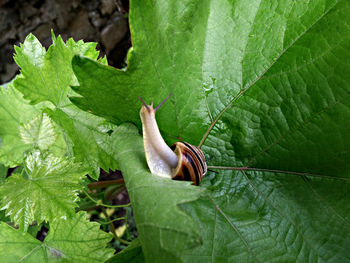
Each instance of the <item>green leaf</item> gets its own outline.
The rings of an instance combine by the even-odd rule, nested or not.
[[[35,107],[31,106],[24,100],[19,92],[10,86],[7,90],[0,87],[0,135],[1,139],[0,144],[0,162],[8,166],[15,166],[21,163],[23,159],[23,153],[31,147],[25,144],[21,139],[19,132],[19,128],[22,123],[27,123],[41,112]]]
[[[101,167],[106,170],[110,169],[116,169],[116,162],[100,146],[100,141],[105,141],[109,139],[108,131],[114,129],[114,126],[107,124],[105,120],[82,111],[75,106],[68,100],[67,95],[72,95],[73,93],[70,86],[78,84],[72,69],[71,62],[73,55],[79,55],[88,57],[92,59],[97,59],[99,52],[95,50],[96,43],[85,43],[82,41],[75,42],[71,38],[65,44],[60,36],[58,37],[52,36],[53,43],[46,52],[34,35],[30,34],[25,41],[20,47],[16,47],[15,61],[21,68],[21,75],[15,79],[14,84],[16,88],[23,93],[25,98],[30,100],[34,104],[40,102],[51,102],[54,106],[46,110],[50,117],[62,128],[69,139],[75,159],[88,167],[92,178],[97,179],[99,175],[99,168]]]
[[[137,238],[132,241],[133,242],[120,252],[112,257],[108,260],[107,259],[106,263],[124,263],[122,262],[129,263],[129,262],[136,263],[141,263],[145,262],[144,257],[142,251],[141,244],[138,238]]]
[[[317,176],[255,171],[226,171],[216,175],[214,180],[211,194],[194,202],[180,206],[193,217],[199,225],[202,234],[203,245],[195,249],[188,250],[183,257],[184,261],[195,261],[200,258],[201,262],[234,262],[238,261],[245,262],[311,262],[315,261],[330,262],[348,262],[350,238],[348,232],[350,225],[350,208],[348,204],[350,197],[350,180],[325,179]]]
[[[40,241],[34,238],[28,233],[23,233],[15,229],[3,222],[0,222],[0,260],[4,262],[14,263],[15,262],[20,262],[21,258],[23,262],[30,263],[41,262],[45,262],[45,250]]]
[[[46,149],[49,145],[53,145],[50,150],[58,154],[62,154],[66,152],[66,146],[62,134],[58,131],[56,126],[54,127],[47,116],[42,117],[40,108],[45,106],[44,104],[30,105],[28,101],[24,100],[21,93],[15,89],[10,84],[6,90],[0,87],[0,162],[10,167],[13,167],[22,164],[24,156],[27,151],[39,146],[39,148]]]
[[[208,188],[199,199],[180,206],[197,222],[203,243],[195,249],[182,247],[188,240],[185,235],[167,239],[160,230],[163,225],[154,220],[153,207],[173,204],[168,198],[170,187],[165,194],[151,183],[145,187],[137,178],[142,174],[138,166],[146,163],[141,153],[132,149],[142,146],[132,142],[133,138],[123,137],[125,148],[120,144],[116,154],[130,193],[145,258],[149,261],[220,262],[290,262],[301,261],[348,262],[349,252],[345,249],[350,246],[349,234],[350,124],[350,2],[345,0],[293,1],[264,0],[244,1],[189,1],[131,1],[130,20],[134,48],[128,53],[128,67],[126,71],[118,70],[78,56],[73,59],[73,68],[80,86],[74,88],[81,96],[70,99],[81,108],[119,124],[130,121],[136,123],[140,131],[138,95],[146,101],[158,103],[171,92],[173,98],[156,113],[159,127],[169,142],[176,137],[201,146],[208,160],[209,167],[219,173],[207,175],[202,184]],[[169,221],[186,225],[188,217],[170,217],[179,210],[171,205],[163,216]],[[151,228],[145,228],[145,221],[154,223]],[[181,228],[188,234],[193,231]],[[181,196],[187,196],[185,188]],[[113,110],[118,104],[118,111]]]
[[[84,163],[85,166],[89,168],[91,177],[97,180],[100,172],[99,167],[100,167],[107,171],[109,168],[113,170],[117,168],[116,162],[112,156],[114,150],[109,147],[111,139],[108,133],[117,127],[109,123],[104,119],[85,112],[78,109],[72,105],[67,105],[65,108],[53,110],[47,109],[47,112],[54,121],[66,132],[73,143],[72,147],[76,162]]]
[[[5,180],[7,175],[8,169],[9,168],[4,165],[0,163],[0,183],[3,183]]]
[[[53,105],[58,106],[64,105],[66,101],[66,97],[71,85],[75,84],[75,78],[70,65],[74,54],[84,55],[96,60],[99,53],[95,49],[97,43],[85,43],[82,41],[75,43],[72,39],[68,40],[67,45],[65,45],[61,37],[56,38],[52,34],[52,39],[53,43],[50,47],[47,52],[34,35],[30,34],[26,37],[25,42],[19,46],[15,46],[16,53],[14,57],[15,61],[21,69],[21,75],[14,80],[14,86],[24,94],[24,98],[30,100],[33,104],[44,101],[50,101]]]
[[[31,262],[70,262],[74,263],[77,262],[82,263],[103,262],[113,255],[113,250],[105,248],[112,236],[100,230],[98,224],[90,222],[85,219],[86,213],[80,212],[74,218],[67,220],[58,220],[50,225],[50,229],[48,235],[43,243],[37,240],[27,233],[23,233],[11,227],[4,223],[0,223],[0,261],[9,263],[22,262],[28,263]]]
[[[289,40],[291,32],[287,25],[283,49],[279,51],[278,57],[262,70],[254,69],[256,65],[251,55],[252,50],[248,48],[246,57],[243,61],[243,65],[248,71],[248,64],[253,70],[261,72],[255,79],[249,80],[249,73],[243,78],[242,89],[235,94],[231,102],[222,110],[214,127],[208,130],[208,137],[204,136],[205,142],[203,148],[213,165],[222,166],[246,166],[279,170],[304,172],[339,177],[350,177],[350,139],[347,135],[350,127],[348,120],[350,115],[350,69],[349,65],[350,57],[350,41],[348,37],[350,20],[339,18],[346,17],[350,7],[347,1],[330,1],[327,5],[320,1],[316,2],[307,7],[302,7],[305,13],[313,12],[319,15],[296,37]],[[260,29],[257,24],[251,29],[257,34]],[[297,27],[298,23],[294,22],[291,26]],[[249,41],[248,46],[254,44]],[[218,155],[218,151],[225,154]]]
[[[28,155],[25,161],[25,172],[20,174],[16,173],[7,178],[5,183],[0,186],[0,192],[2,209],[6,209],[7,214],[16,225],[17,223],[22,231],[26,231],[29,225],[34,221],[40,222],[44,221],[49,222],[62,218],[72,217],[74,214],[74,208],[77,207],[78,191],[81,187],[79,184],[82,180],[82,178],[86,171],[81,169],[79,165],[74,163],[66,158],[58,158],[50,154],[43,154],[38,151]]]
[[[73,220],[60,220],[54,224],[51,225],[49,234],[45,240],[45,244],[49,247],[53,256],[60,254],[62,255],[63,262],[84,262],[88,263],[93,262],[102,262],[104,261],[113,255],[113,249],[106,248],[107,243],[112,239],[112,235],[104,232],[100,230],[100,225],[95,222],[89,222],[86,218],[86,212],[79,212]]]
[[[193,247],[201,242],[198,230],[191,218],[178,209],[178,204],[194,200],[198,198],[202,190],[198,187],[193,186],[188,182],[182,182],[166,179],[152,175],[147,168],[144,153],[142,140],[136,128],[130,124],[126,124],[118,127],[111,136],[116,137],[115,149],[119,149],[115,157],[118,161],[126,184],[131,201],[137,226],[139,238],[141,242],[146,261],[172,262],[180,258],[179,251]]]
[[[37,237],[38,233],[42,228],[44,224],[32,224],[34,225],[30,225],[27,231],[27,233],[28,233],[34,237],[35,238]]]
[[[26,124],[20,126],[20,131],[19,131],[22,141],[26,144],[31,144],[37,146],[40,150],[44,150],[48,149],[50,145],[54,143],[56,139],[56,134],[54,130],[54,127],[50,119],[46,114],[42,114],[37,117],[33,120]]]

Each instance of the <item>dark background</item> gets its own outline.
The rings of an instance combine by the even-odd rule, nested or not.
[[[126,54],[131,45],[131,41],[128,20],[129,5],[128,0],[60,0],[56,1],[48,0],[0,0],[0,84],[10,81],[18,72],[18,68],[13,59],[14,45],[18,45],[23,42],[25,38],[29,33],[33,33],[47,49],[51,43],[51,29],[53,29],[56,36],[60,34],[64,40],[71,37],[76,41],[82,39],[85,41],[99,42],[97,48],[104,55],[106,53],[109,65],[119,68],[124,67]]]

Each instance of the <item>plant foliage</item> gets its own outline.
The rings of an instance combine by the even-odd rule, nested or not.
[[[133,259],[138,262],[214,262],[349,262],[350,230],[350,51],[350,2],[346,0],[281,1],[277,0],[231,1],[150,1],[131,1],[130,14],[133,48],[128,52],[128,68],[120,70],[108,66],[104,59],[99,59],[93,43],[76,42],[53,36],[53,45],[46,51],[33,35],[29,35],[21,47],[16,47],[15,60],[21,68],[21,74],[0,93],[0,163],[0,193],[1,203],[13,223],[25,231],[34,222],[49,221],[49,234],[43,243],[3,223],[0,227],[0,246],[11,242],[12,262],[57,258],[71,262],[126,262]],[[85,188],[81,181],[85,170],[94,179],[98,178],[99,168],[121,169],[130,198],[138,231],[138,238],[123,252],[114,256],[105,247],[110,238],[99,231],[97,225],[86,221],[84,213],[74,213],[78,191]],[[157,113],[158,125],[168,144],[180,139],[201,147],[211,169],[199,187],[154,176],[148,170],[144,154],[139,116],[140,103],[138,97],[157,104],[170,93],[174,95]],[[7,167],[21,166],[18,172],[6,178]],[[80,240],[83,246],[70,245]],[[90,238],[98,243],[85,243]],[[79,223],[85,226],[81,233]]]
[[[19,225],[20,229],[26,231],[29,225],[34,221],[40,222],[45,221],[51,221],[62,218],[73,217],[74,213],[75,202],[78,198],[78,192],[82,178],[86,171],[81,169],[80,166],[65,158],[61,158],[55,157],[50,154],[42,154],[38,151],[27,155],[22,173],[15,173],[7,179],[5,183],[0,186],[1,204],[14,223]]]
[[[74,219],[57,221],[51,224],[50,232],[43,243],[36,239],[27,233],[22,233],[3,223],[0,224],[0,258],[2,262],[23,262],[27,263],[32,262],[83,262],[90,263],[94,262],[98,263],[104,261],[114,254],[112,249],[105,248],[106,243],[111,239],[110,235],[100,230],[98,224],[90,222],[85,219],[85,213],[79,212]]]

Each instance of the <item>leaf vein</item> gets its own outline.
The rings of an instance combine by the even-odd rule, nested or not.
[[[240,91],[230,102],[218,115],[215,119],[210,125],[206,132],[204,134],[200,142],[198,147],[200,148],[217,122],[222,116],[233,104],[236,101],[251,87],[260,80],[273,65],[279,60],[281,56],[287,52],[295,43],[309,31],[312,29],[315,24],[316,24],[338,4],[340,2],[337,2],[324,13],[317,19],[297,37],[284,49],[281,52],[273,62],[254,80],[249,84],[248,83],[246,88],[240,90]]]

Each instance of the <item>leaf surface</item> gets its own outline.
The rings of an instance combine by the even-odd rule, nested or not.
[[[100,230],[98,224],[90,222],[85,219],[86,213],[80,212],[74,218],[67,220],[59,220],[54,223],[50,224],[50,229],[48,235],[43,243],[33,237],[29,234],[18,231],[4,223],[0,223],[0,260],[7,263],[23,262],[27,263],[32,262],[73,262],[84,262],[88,263],[93,262],[99,263],[104,261],[114,254],[112,250],[105,247],[110,240],[112,236]]]
[[[350,125],[350,4],[347,0],[283,1],[258,0],[252,1],[230,1],[139,1],[131,2],[130,20],[134,45],[128,56],[128,67],[126,71],[117,70],[84,58],[74,57],[73,68],[81,86],[73,88],[83,97],[70,98],[77,106],[117,123],[132,121],[140,128],[138,95],[146,101],[158,103],[171,92],[174,97],[157,112],[158,125],[169,143],[177,138],[202,146],[210,167],[219,173],[209,174],[201,184],[208,188],[199,198],[181,206],[198,224],[203,243],[195,249],[185,249],[176,243],[182,241],[179,236],[165,242],[162,235],[154,236],[155,228],[144,230],[142,222],[154,219],[150,215],[136,216],[145,207],[157,207],[159,200],[167,200],[170,190],[162,196],[155,185],[142,192],[130,192],[140,233],[140,239],[146,260],[164,260],[166,252],[173,256],[172,261],[199,262],[207,261],[218,262],[283,262],[308,261],[349,262],[349,253],[345,248],[350,246],[349,233]],[[126,183],[139,173],[136,163],[122,164],[125,160],[117,153],[120,166],[127,174]],[[155,192],[161,196],[144,204],[142,200]],[[172,244],[162,255],[158,254],[159,247],[166,247]],[[152,245],[145,241],[148,236],[154,237]],[[128,150],[138,146],[130,143]],[[119,106],[119,111],[112,110],[115,105]],[[145,205],[137,208],[139,202]],[[162,229],[160,223],[155,229]]]
[[[33,120],[26,124],[20,126],[20,134],[22,141],[27,144],[31,144],[37,146],[41,150],[45,150],[56,141],[56,134],[54,130],[54,127],[50,119],[46,114],[42,114],[37,117]]]
[[[4,165],[0,163],[0,183],[3,183],[5,180],[7,175],[8,169],[9,168]]]
[[[34,106],[29,104],[27,100],[23,99],[22,94],[13,88],[12,84],[10,84],[7,89],[0,88],[0,161],[10,167],[22,164],[24,158],[27,151],[37,147],[38,148],[46,149],[50,145],[52,145],[51,150],[58,154],[64,154],[66,151],[66,146],[62,135],[52,123],[46,115],[45,119],[41,114],[41,107],[46,106],[42,103]],[[41,126],[45,123],[48,127]]]
[[[141,243],[140,243],[139,239],[134,239],[131,244],[120,252],[115,255],[105,262],[108,263],[124,263],[122,262],[129,263],[129,262],[136,263],[144,263],[144,257],[142,253]]]
[[[188,182],[180,182],[153,176],[149,171],[146,164],[142,143],[142,139],[138,133],[137,129],[131,124],[125,124],[118,127],[112,135],[116,137],[115,146],[118,150],[115,157],[121,168],[131,201],[137,226],[139,238],[145,253],[145,260],[161,262],[167,261],[171,262],[179,260],[179,253],[174,248],[181,250],[193,247],[201,243],[198,229],[191,218],[177,208],[178,204],[194,200],[198,198],[203,189],[193,186]]]
[[[182,205],[182,209],[188,212],[196,221],[199,225],[202,233],[203,245],[195,249],[188,250],[183,256],[185,262],[309,262],[315,261],[330,262],[349,262],[349,252],[347,248],[350,243],[350,236],[347,234],[350,226],[350,208],[348,204],[350,197],[350,180],[325,179],[317,176],[255,171],[226,171],[216,175],[212,182],[211,194],[194,202]]]
[[[89,168],[91,176],[96,180],[99,175],[99,168],[101,167],[106,170],[116,168],[115,162],[100,146],[100,141],[107,141],[109,136],[107,132],[113,129],[113,125],[108,124],[105,120],[83,111],[74,106],[67,98],[68,94],[72,95],[73,93],[70,86],[78,84],[72,70],[71,61],[74,55],[82,55],[96,60],[99,54],[95,49],[97,43],[85,43],[82,41],[74,42],[71,38],[65,44],[61,37],[57,37],[53,36],[53,43],[50,47],[47,52],[34,35],[30,34],[25,41],[20,47],[15,47],[16,53],[15,60],[21,69],[21,75],[14,80],[14,87],[24,94],[24,98],[28,99],[35,104],[39,102],[50,102],[54,105],[45,110],[53,120],[62,128],[69,139],[73,153],[77,162],[81,162]]]
[[[79,165],[74,163],[66,158],[60,158],[56,157],[51,154],[42,154],[39,152],[34,152],[26,157],[25,168],[21,174],[16,173],[7,178],[5,183],[0,186],[0,192],[2,209],[6,209],[6,212],[14,223],[19,225],[21,231],[26,231],[28,227],[34,220],[40,223],[41,221],[51,222],[57,219],[71,217],[74,215],[74,208],[77,207],[78,191],[82,188],[79,184],[86,172]]]

